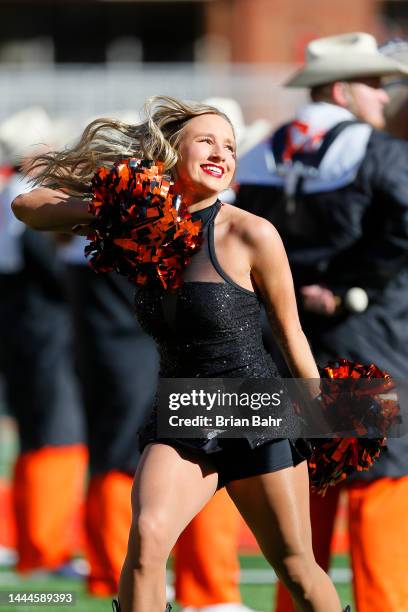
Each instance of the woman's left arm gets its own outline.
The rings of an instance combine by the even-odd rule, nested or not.
[[[250,245],[251,273],[254,281],[262,297],[274,336],[284,356],[292,375],[297,378],[314,379],[320,378],[318,370],[308,342],[300,324],[292,276],[287,257],[281,238],[272,224],[262,218],[256,218],[250,225],[248,240]]]

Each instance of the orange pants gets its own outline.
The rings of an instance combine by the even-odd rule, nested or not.
[[[22,572],[42,568],[52,570],[71,559],[74,552],[74,521],[84,496],[84,483],[87,460],[87,451],[81,445],[69,447],[48,447],[22,454],[16,462],[13,486],[14,509],[16,521],[17,545],[19,560],[17,569]],[[108,596],[117,593],[120,572],[126,551],[131,517],[130,495],[133,478],[120,472],[111,472],[105,475],[91,478],[85,505],[85,546],[90,568],[88,591],[96,596]]]
[[[113,471],[106,474],[92,477],[90,481],[86,503],[85,519],[87,556],[90,566],[90,573],[88,579],[88,590],[91,594],[99,596],[108,596],[116,593],[118,589],[119,578],[126,552],[131,521],[131,490],[133,479],[130,475],[119,472]]]
[[[39,568],[54,569],[72,558],[75,534],[74,524],[83,496],[83,486],[87,460],[87,451],[83,445],[78,445],[55,447],[45,447],[39,450],[25,452],[19,456],[15,465],[12,487],[12,494],[16,528],[18,560],[17,570],[23,572]]]
[[[359,481],[348,487],[349,508],[348,512],[350,543],[354,593],[357,612],[408,612],[408,476],[394,479],[383,478],[370,482]],[[314,550],[317,562],[327,571],[329,565],[330,547],[339,492],[337,487],[330,490],[324,498],[311,494],[311,512]],[[286,589],[279,584],[276,612],[292,612],[294,609]]]
[[[212,499],[187,527],[179,539],[176,548],[175,562],[176,582],[176,599],[183,606],[199,607],[222,603],[240,602],[239,579],[239,565],[237,556],[238,538],[241,519],[239,514],[226,491],[222,489],[216,493]]]
[[[22,572],[31,571],[39,568],[53,570],[73,557],[76,536],[74,523],[84,497],[84,486],[88,454],[83,445],[73,445],[61,447],[48,447],[20,454],[15,465],[12,492],[16,528],[18,560],[17,570]],[[126,550],[131,516],[130,494],[133,478],[120,472],[112,472],[102,476],[91,478],[86,499],[85,514],[87,555],[90,565],[90,574],[88,580],[89,591],[94,595],[107,596],[117,592],[119,576]]]

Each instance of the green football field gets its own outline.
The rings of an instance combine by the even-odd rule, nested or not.
[[[10,569],[4,568],[0,571],[0,593],[7,591],[46,592],[75,592],[77,601],[71,606],[60,606],[0,605],[0,610],[19,612],[60,610],[75,610],[75,612],[101,612],[111,610],[110,600],[91,598],[85,594],[84,586],[80,581],[45,577],[28,580],[21,580]],[[272,612],[272,603],[275,590],[274,584],[272,584],[273,574],[262,557],[256,555],[240,556],[242,582],[241,583],[241,592],[244,603],[259,612]],[[334,578],[338,578],[336,586],[343,605],[351,602],[351,591],[348,576],[347,561],[345,557],[337,557],[334,561]],[[179,609],[176,605],[173,609],[177,612]]]

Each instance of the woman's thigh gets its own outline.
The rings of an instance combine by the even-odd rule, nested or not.
[[[307,467],[307,462],[303,461],[295,467],[289,467],[278,471],[231,482],[227,485],[228,492],[246,522],[254,534],[263,552],[267,558],[275,567],[279,566],[283,558],[300,554],[313,557],[311,537],[309,498],[309,483]]]
[[[194,517],[212,497],[217,489],[218,475],[214,467],[204,458],[198,458],[194,455],[184,452],[166,444],[154,443],[148,445],[144,451],[137,470],[132,492],[133,524],[133,530],[140,519],[153,525],[160,531],[171,549],[184,529]]]

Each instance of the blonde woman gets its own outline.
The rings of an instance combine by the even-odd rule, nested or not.
[[[91,178],[97,166],[132,156],[161,160],[174,177],[176,192],[182,193],[191,213],[203,223],[204,244],[185,270],[183,284],[176,294],[169,294],[158,288],[141,287],[136,293],[136,313],[143,328],[155,338],[161,355],[161,377],[276,377],[277,371],[262,345],[259,316],[261,299],[266,306],[273,331],[293,375],[302,378],[318,378],[318,371],[299,322],[291,275],[285,252],[278,234],[269,222],[219,201],[218,194],[229,186],[235,171],[235,135],[229,119],[213,107],[184,103],[168,98],[155,98],[148,102],[146,122],[136,126],[105,120],[96,121],[86,129],[80,142],[73,150],[38,157],[40,188],[18,197],[12,205],[16,216],[35,229],[67,230],[92,220],[80,195],[88,191]],[[165,569],[168,556],[182,531],[219,488],[224,486],[257,539],[263,553],[289,590],[299,612],[340,612],[340,602],[331,581],[315,562],[311,542],[307,463],[289,440],[260,438],[191,440],[160,440],[151,425],[143,434],[144,450],[135,479],[132,497],[133,518],[126,557],[120,582],[119,599],[121,612],[163,612],[165,605]]]

